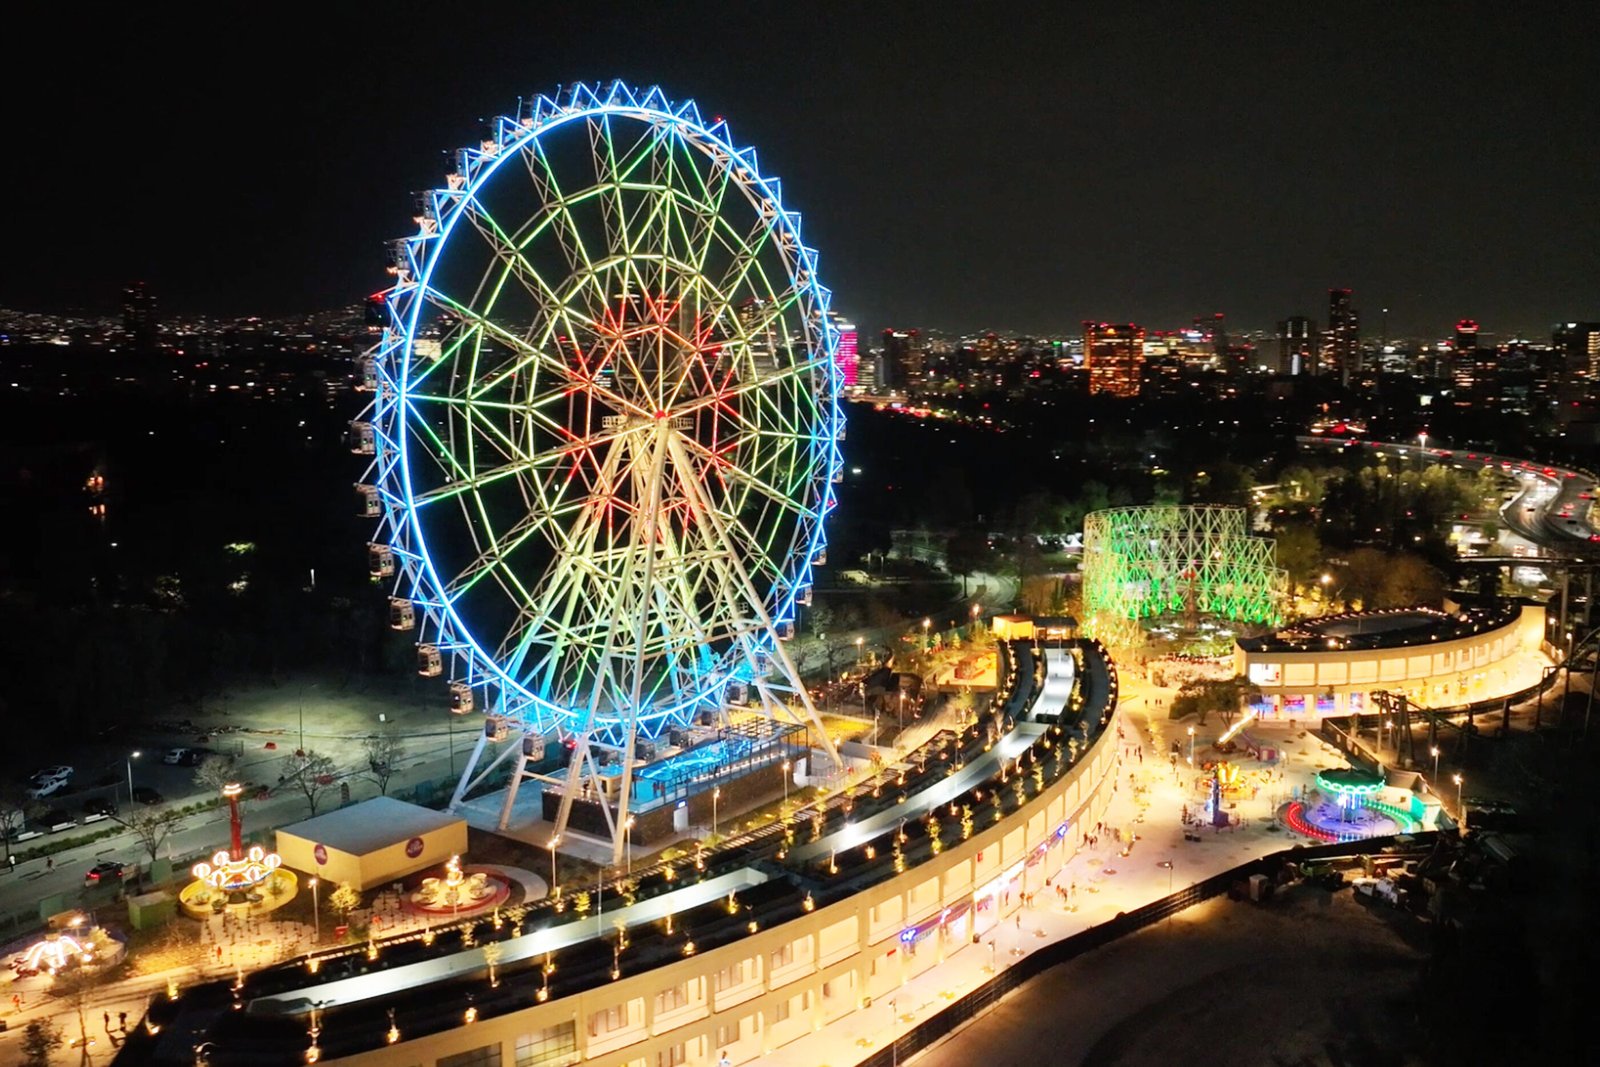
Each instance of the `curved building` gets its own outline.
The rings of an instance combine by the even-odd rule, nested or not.
[[[1373,691],[1400,692],[1422,707],[1452,707],[1520,692],[1539,682],[1546,661],[1539,649],[1544,631],[1544,607],[1520,602],[1501,602],[1489,607],[1464,609],[1447,601],[1445,610],[1419,608],[1353,613],[1309,619],[1269,635],[1236,641],[1235,670],[1260,688],[1264,698],[1257,710],[1263,717],[1304,718],[1374,711]]]
[[[192,1067],[199,1045],[212,1067],[334,1062],[383,1067],[544,1067],[580,1063],[703,1066],[749,1062],[877,999],[956,952],[984,950],[977,940],[1021,907],[1022,894],[1040,891],[1076,850],[1082,827],[1100,819],[1116,783],[1117,745],[1099,743],[1114,730],[1117,678],[1103,645],[1071,641],[1071,692],[1051,690],[1049,708],[1037,709],[1046,667],[1022,641],[1004,657],[1007,680],[998,707],[1041,714],[987,717],[962,731],[938,734],[918,755],[788,821],[754,831],[702,859],[654,868],[606,888],[601,906],[580,915],[541,902],[522,911],[335,950],[159,1000],[122,1049],[117,1063]]]

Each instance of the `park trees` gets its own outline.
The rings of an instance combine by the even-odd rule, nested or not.
[[[389,723],[383,730],[364,739],[363,750],[366,757],[370,776],[379,789],[381,795],[387,795],[387,784],[398,769],[406,754],[405,741],[397,727]]]
[[[1199,724],[1204,725],[1213,711],[1221,716],[1225,726],[1230,726],[1245,703],[1253,703],[1261,698],[1261,690],[1244,675],[1226,679],[1195,679],[1183,684],[1172,704],[1171,717],[1177,719],[1193,714],[1197,715]]]
[[[311,816],[315,817],[319,805],[324,795],[335,783],[336,766],[332,758],[312,750],[304,750],[291,753],[284,758],[280,781],[293,786],[305,799]]]
[[[160,849],[181,821],[181,816],[175,811],[130,810],[124,814],[113,815],[112,819],[130,831],[136,836],[152,864],[158,858]]]

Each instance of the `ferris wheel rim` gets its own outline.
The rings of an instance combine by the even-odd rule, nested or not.
[[[419,268],[403,318],[391,315],[394,344],[389,348],[399,370],[392,439],[399,456],[393,465],[402,489],[396,533],[403,527],[408,549],[404,560],[413,595],[456,662],[464,664],[466,685],[493,693],[498,711],[527,719],[529,707],[538,721],[570,729],[584,710],[549,698],[506,669],[502,649],[490,651],[476,625],[462,615],[447,593],[451,586],[434,555],[418,499],[410,455],[414,443],[405,431],[416,357],[415,344],[430,284],[452,234],[467,215],[465,206],[522,148],[571,124],[599,117],[617,116],[642,123],[656,131],[669,130],[704,152],[710,147],[727,163],[733,182],[774,233],[787,235],[790,251],[780,247],[789,285],[808,310],[797,313],[805,327],[807,359],[792,369],[797,374],[813,369],[826,384],[826,396],[817,400],[817,418],[806,420],[812,478],[820,475],[824,488],[815,501],[815,512],[797,525],[794,544],[804,546],[786,590],[773,586],[774,617],[794,618],[799,587],[811,580],[812,561],[826,543],[824,519],[837,503],[831,484],[843,464],[833,432],[840,419],[838,368],[833,359],[838,336],[829,318],[830,293],[815,274],[816,253],[801,241],[799,216],[784,209],[776,180],[760,172],[751,150],[740,151],[733,143],[725,123],[704,124],[690,100],[674,108],[657,89],[650,92],[662,105],[604,102],[586,87],[577,87],[566,102],[548,101],[556,110],[522,123],[516,136],[497,143],[496,151],[468,174],[447,217],[441,214],[435,232],[406,239],[410,248],[432,241],[432,249],[414,259]],[[665,722],[702,706],[725,680],[703,679],[674,704],[652,705],[648,710],[653,721]],[[769,649],[775,637],[767,632],[760,639]],[[614,83],[607,101],[615,97],[621,83]],[[633,708],[628,714],[639,715],[646,709]]]

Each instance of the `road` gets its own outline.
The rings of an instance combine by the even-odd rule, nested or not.
[[[1600,533],[1589,523],[1589,514],[1597,489],[1597,478],[1590,472],[1541,464],[1531,460],[1482,452],[1468,452],[1406,443],[1319,436],[1303,436],[1296,439],[1302,447],[1346,449],[1353,447],[1371,450],[1372,454],[1404,461],[1410,459],[1469,472],[1491,467],[1519,480],[1522,486],[1514,498],[1502,504],[1500,515],[1507,528],[1551,554],[1563,556],[1600,554]]]

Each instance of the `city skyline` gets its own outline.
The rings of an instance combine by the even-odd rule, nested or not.
[[[344,305],[382,284],[382,242],[409,229],[409,201],[386,190],[437,184],[449,151],[477,135],[459,116],[502,112],[524,94],[577,78],[651,81],[696,100],[762,148],[762,165],[805,192],[794,201],[827,256],[839,308],[870,338],[889,326],[1070,334],[1082,318],[1179,325],[1210,309],[1261,329],[1292,316],[1324,317],[1327,288],[1352,288],[1370,337],[1385,306],[1392,335],[1443,336],[1458,318],[1474,318],[1494,334],[1540,336],[1555,321],[1592,319],[1600,246],[1592,240],[1600,165],[1567,147],[1596,125],[1597,105],[1580,84],[1584,13],[1543,25],[1506,14],[1429,7],[1404,20],[1359,10],[1337,18],[1235,7],[1197,23],[1177,7],[1063,16],[1041,9],[980,29],[892,8],[819,22],[767,6],[703,21],[642,11],[599,26],[579,15],[542,14],[538,24],[481,8],[452,21],[319,14],[318,33],[269,26],[239,37],[219,23],[196,25],[217,47],[193,52],[177,18],[148,13],[83,32],[69,78],[11,86],[17,144],[47,145],[70,120],[120,98],[141,117],[101,135],[102,161],[55,168],[19,221],[5,303],[32,309],[108,311],[122,285],[144,278],[167,307],[224,316]],[[428,43],[433,63],[390,62]],[[1486,60],[1465,72],[1458,59],[1478,49]]]

